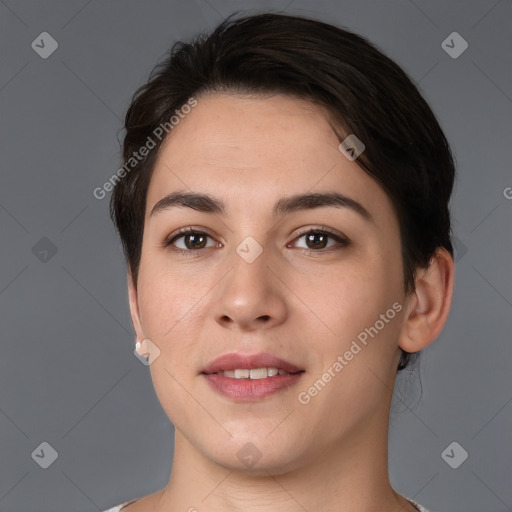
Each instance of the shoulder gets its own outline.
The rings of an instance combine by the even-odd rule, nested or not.
[[[421,505],[413,500],[409,499],[407,500],[409,501],[417,508],[419,512],[429,512],[426,508]]]
[[[123,504],[121,504],[114,507],[108,509],[102,512],[120,512],[122,507],[125,505]]]
[[[122,508],[131,503],[133,503],[133,501],[129,501],[131,502],[126,502],[113,507],[108,509],[102,512],[121,512]]]
[[[155,506],[159,499],[162,491],[161,490],[149,495],[145,495],[135,499],[130,500],[102,512],[133,512],[153,510],[155,509]]]

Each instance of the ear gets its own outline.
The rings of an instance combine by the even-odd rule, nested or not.
[[[453,259],[448,251],[443,248],[438,248],[427,269],[421,269],[418,273],[415,280],[415,289],[410,295],[406,309],[403,326],[399,339],[399,347],[408,352],[418,352],[430,344],[438,337],[446,322],[450,309],[453,293],[455,268]]]
[[[128,287],[128,295],[130,311],[133,326],[136,333],[136,337],[139,342],[145,339],[140,319],[137,290],[136,290],[131,271],[128,267],[127,279]]]

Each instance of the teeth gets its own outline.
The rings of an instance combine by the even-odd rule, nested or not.
[[[244,369],[227,370],[222,372],[217,372],[225,377],[233,378],[238,379],[251,379],[256,380],[279,375],[284,375],[289,373],[285,371],[277,368],[269,367],[271,368]]]
[[[262,368],[258,369],[251,369],[250,372],[250,379],[262,379],[267,377],[268,373],[267,368]]]

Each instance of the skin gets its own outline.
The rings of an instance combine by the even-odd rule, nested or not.
[[[338,139],[318,106],[280,94],[271,97],[216,94],[198,98],[198,104],[173,130],[160,151],[148,191],[142,253],[137,289],[128,273],[130,308],[138,342],[148,338],[162,351],[149,367],[156,394],[176,429],[173,470],[167,487],[124,508],[129,512],[160,511],[281,511],[313,510],[332,511],[407,511],[416,509],[390,487],[387,466],[387,442],[390,402],[401,348],[413,353],[426,347],[438,336],[447,318],[453,293],[454,263],[447,250],[439,249],[429,268],[418,272],[415,292],[404,293],[399,226],[391,201],[379,185],[338,150]],[[205,365],[222,353],[235,352],[269,352],[306,370],[298,384],[257,402],[236,402],[214,392],[200,374]],[[373,215],[370,223],[350,208],[322,207],[273,218],[272,207],[278,199],[299,193],[337,191],[359,202]],[[306,406],[298,402],[298,393],[306,390],[345,352],[359,333],[376,322],[397,301],[403,308]],[[150,217],[151,208],[164,196],[177,190],[207,193],[226,203],[226,216],[176,206]],[[174,247],[189,250],[191,258],[161,244],[181,227],[192,226],[210,235],[199,250],[186,237],[175,240]],[[318,247],[299,234],[299,229],[328,227],[351,242],[345,247],[332,238]],[[264,250],[256,260],[248,264],[235,250],[250,235]],[[253,467],[246,467],[236,455],[247,442],[252,442],[263,456]]]

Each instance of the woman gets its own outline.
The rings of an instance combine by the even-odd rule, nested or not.
[[[136,351],[148,361],[156,394],[176,429],[173,468],[168,485],[158,493],[109,509],[116,512],[175,511],[413,511],[426,509],[396,492],[389,483],[387,445],[389,411],[396,374],[410,364],[415,354],[434,341],[446,322],[453,293],[454,269],[448,205],[454,180],[454,165],[448,144],[432,112],[411,81],[397,65],[360,36],[312,19],[271,13],[226,20],[209,35],[176,45],[134,97],[126,115],[122,168],[111,199],[111,212],[127,257],[130,312],[136,333]]]

